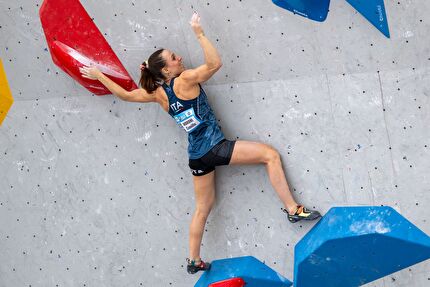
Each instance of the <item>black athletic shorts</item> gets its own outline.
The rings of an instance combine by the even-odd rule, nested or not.
[[[233,152],[235,141],[231,141],[224,139],[217,144],[207,153],[199,159],[189,159],[189,166],[194,176],[202,176],[214,171],[216,166],[227,165],[230,163],[231,157]]]

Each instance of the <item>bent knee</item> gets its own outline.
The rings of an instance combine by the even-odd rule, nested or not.
[[[211,211],[214,204],[214,200],[209,202],[208,202],[204,204],[199,204],[196,206],[195,211],[196,216],[203,217],[207,217]]]
[[[209,215],[211,211],[212,207],[213,206],[208,206],[204,207],[196,207],[195,212],[194,212],[196,217],[203,218],[205,218],[206,219]]]
[[[278,151],[274,148],[271,146],[267,145],[266,150],[267,148],[265,155],[265,163],[276,162],[276,161],[280,161],[280,155]]]

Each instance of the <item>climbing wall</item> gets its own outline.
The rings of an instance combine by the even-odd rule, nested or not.
[[[156,0],[140,1],[86,0],[81,2],[134,80],[138,81],[140,64],[157,48],[166,47],[184,57],[186,66],[193,67],[203,62],[203,54],[188,24],[193,10],[199,11],[206,34],[220,51],[224,66],[204,87],[224,132],[228,138],[267,142],[280,151],[291,188],[299,201],[324,213],[333,206],[352,205],[390,205],[426,233],[430,234],[430,181],[428,174],[430,167],[430,90],[429,1],[385,1],[392,39],[387,39],[344,0],[331,1],[329,16],[324,23],[313,22],[275,6],[271,1],[251,0],[186,1]],[[187,163],[187,138],[172,119],[155,104],[128,103],[111,96],[94,96],[74,81],[52,62],[38,15],[42,0],[0,1],[0,55],[15,102],[0,127],[0,281],[0,286],[179,286],[193,286],[198,278],[185,272],[185,259],[188,255],[188,227],[194,207],[192,179]],[[289,224],[280,209],[281,205],[270,184],[263,166],[230,166],[217,169],[217,203],[208,221],[202,248],[202,257],[209,260],[249,255],[255,256],[287,278],[293,278],[294,246],[314,224],[308,223]],[[430,265],[427,261],[374,282],[367,286],[427,286],[430,281]]]

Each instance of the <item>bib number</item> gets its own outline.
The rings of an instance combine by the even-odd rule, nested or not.
[[[174,117],[177,123],[184,128],[186,132],[190,132],[192,131],[199,126],[201,122],[196,116],[193,108],[191,108],[175,116]]]

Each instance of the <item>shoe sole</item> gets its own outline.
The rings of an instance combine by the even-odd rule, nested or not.
[[[301,221],[301,220],[312,221],[317,219],[321,217],[321,215],[319,215],[315,217],[297,218],[299,219],[288,219],[291,223],[295,223]]]

